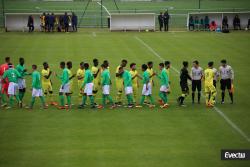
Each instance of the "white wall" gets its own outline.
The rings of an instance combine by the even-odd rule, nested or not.
[[[137,31],[144,30],[155,30],[155,14],[153,13],[143,14],[139,13],[135,13],[133,14],[111,14],[110,25],[110,29],[111,31],[116,30],[139,30]]]

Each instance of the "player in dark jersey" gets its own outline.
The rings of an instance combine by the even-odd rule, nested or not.
[[[182,91],[182,95],[178,97],[178,99],[177,100],[179,105],[181,106],[185,106],[184,104],[184,100],[185,98],[189,93],[188,80],[192,80],[192,79],[189,74],[188,71],[188,62],[186,61],[183,62],[183,67],[180,72],[180,86]]]

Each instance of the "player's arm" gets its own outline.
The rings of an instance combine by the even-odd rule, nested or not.
[[[96,78],[97,77],[100,70],[99,68],[96,73],[93,74],[94,78]]]
[[[72,80],[76,75],[77,74],[73,74],[69,79],[70,80]]]
[[[231,81],[233,84],[234,76],[234,72],[232,68],[230,68],[231,77]]]
[[[187,70],[185,70],[186,75],[189,80],[193,80],[192,79]]]

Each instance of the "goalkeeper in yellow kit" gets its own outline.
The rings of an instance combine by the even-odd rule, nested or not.
[[[49,68],[49,66],[47,62],[44,62],[43,64],[43,68],[41,72],[42,76],[41,80],[42,82],[42,88],[44,93],[47,98],[48,96],[49,104],[52,105],[57,105],[57,103],[53,101],[53,94],[52,83],[50,79],[50,77],[52,73],[52,72]]]
[[[93,59],[93,65],[91,69],[91,71],[93,75],[94,79],[93,82],[94,84],[93,93],[94,98],[98,92],[99,88],[100,90],[101,80],[101,69],[98,67],[99,63],[98,59]]]
[[[205,89],[206,101],[206,106],[209,107],[213,107],[215,102],[215,98],[217,93],[215,86],[213,84],[214,74],[215,76],[213,69],[213,62],[209,62],[208,64],[208,68],[204,71]]]
[[[119,70],[122,66],[122,68],[126,67],[127,63],[127,60],[123,59],[125,60],[122,60],[121,64],[116,68],[116,79],[115,77],[116,85],[117,92],[116,99],[116,104],[118,107],[122,105],[122,99],[121,99],[124,88],[123,82],[122,73],[119,72]]]

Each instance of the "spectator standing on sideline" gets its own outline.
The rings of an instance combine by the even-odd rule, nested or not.
[[[193,16],[190,16],[189,21],[189,29],[191,32],[191,26],[193,31],[194,29],[194,23]]]
[[[209,30],[209,25],[210,21],[208,17],[209,16],[205,16],[204,22],[205,24],[205,30]]]
[[[228,28],[228,20],[227,16],[224,16],[222,22],[222,28],[223,30],[227,30]]]
[[[168,31],[169,27],[169,22],[170,16],[168,12],[168,10],[166,10],[164,14],[164,31]]]
[[[164,20],[164,16],[162,12],[160,12],[160,16],[159,14],[158,18],[160,30],[161,31],[162,31]]]
[[[66,11],[63,18],[64,24],[65,32],[68,32],[69,24],[69,18],[67,14],[67,13]]]
[[[52,32],[54,31],[55,17],[53,13],[49,16],[49,30],[47,31]]]
[[[234,20],[233,18],[233,22],[234,30],[239,30],[237,29],[241,30],[241,28],[240,19],[238,15],[235,15]]]
[[[33,32],[34,30],[34,19],[32,15],[31,14],[28,18],[28,22],[27,27],[29,27],[29,32]]]
[[[77,32],[77,25],[78,19],[74,12],[72,14],[72,25],[73,31]]]

